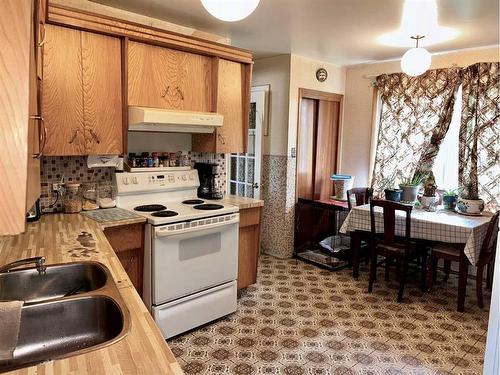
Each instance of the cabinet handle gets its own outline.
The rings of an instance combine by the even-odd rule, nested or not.
[[[33,115],[35,116],[30,116],[30,118],[38,121],[39,127],[39,152],[32,155],[33,158],[40,159],[43,154],[45,148],[47,136],[47,131],[43,117],[39,115]]]
[[[69,141],[69,144],[72,144],[75,140],[77,136],[80,131],[79,129],[76,129],[73,136],[72,137]]]
[[[225,145],[226,144],[225,139],[221,134],[219,134],[217,135],[219,140],[222,145]]]
[[[183,102],[184,100],[184,95],[181,89],[180,89],[177,85],[176,90],[180,97]]]
[[[46,30],[45,23],[41,22],[40,23],[40,30],[42,31],[41,36],[41,38],[38,44],[39,47],[41,47],[45,44],[46,40]]]
[[[171,86],[167,86],[160,94],[162,98],[164,98],[168,95],[170,87]]]
[[[92,137],[96,142],[98,144],[100,144],[100,140],[96,133],[91,129],[89,131]]]

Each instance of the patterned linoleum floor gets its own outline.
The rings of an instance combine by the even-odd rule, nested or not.
[[[456,277],[451,276],[446,284],[438,282],[431,293],[421,293],[417,282],[406,285],[404,303],[396,303],[397,284],[392,273],[390,282],[383,281],[383,274],[379,275],[372,294],[367,293],[367,267],[362,268],[359,280],[352,279],[350,268],[333,273],[293,260],[280,260],[263,255],[260,260],[258,282],[241,294],[238,304],[238,312],[230,316],[168,341],[171,348],[186,374],[285,374],[294,375],[311,374],[482,374],[482,369],[489,309],[480,310],[476,304],[474,284],[469,280],[465,313],[456,313]],[[489,306],[489,292],[484,303]]]

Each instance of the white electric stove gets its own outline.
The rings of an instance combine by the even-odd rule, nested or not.
[[[115,173],[115,182],[117,189],[117,206],[147,217],[145,241],[144,272],[144,300],[165,338],[169,338],[218,318],[236,311],[237,288],[238,226],[239,220],[238,207],[215,201],[202,200],[196,197],[199,184],[198,174],[196,170],[183,171],[123,173]]]

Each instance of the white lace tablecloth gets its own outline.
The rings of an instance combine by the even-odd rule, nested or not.
[[[413,209],[411,216],[411,238],[451,243],[465,244],[464,251],[471,264],[475,265],[478,261],[481,248],[492,214],[486,212],[481,216],[466,216],[446,210],[439,210],[436,212],[430,212],[420,209]],[[351,210],[340,229],[340,233],[346,233],[358,230],[367,232],[371,231],[370,217],[370,206],[368,204],[355,207]],[[401,236],[405,236],[405,213],[400,211],[396,211],[396,235]],[[383,231],[383,216],[381,207],[375,207],[375,219],[376,231],[382,233]]]

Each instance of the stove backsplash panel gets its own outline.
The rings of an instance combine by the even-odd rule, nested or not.
[[[114,168],[95,168],[91,169],[87,168],[87,156],[44,156],[41,161],[41,194],[40,201],[42,212],[62,212],[62,202],[60,197],[56,202],[57,195],[52,190],[53,183],[60,183],[63,176],[66,182],[86,183],[90,182],[101,183],[110,183],[114,172]],[[202,162],[215,163],[219,165],[219,173],[217,177],[217,181],[220,188],[225,192],[226,190],[226,161],[225,154],[185,152],[188,156],[192,164],[196,162]]]

